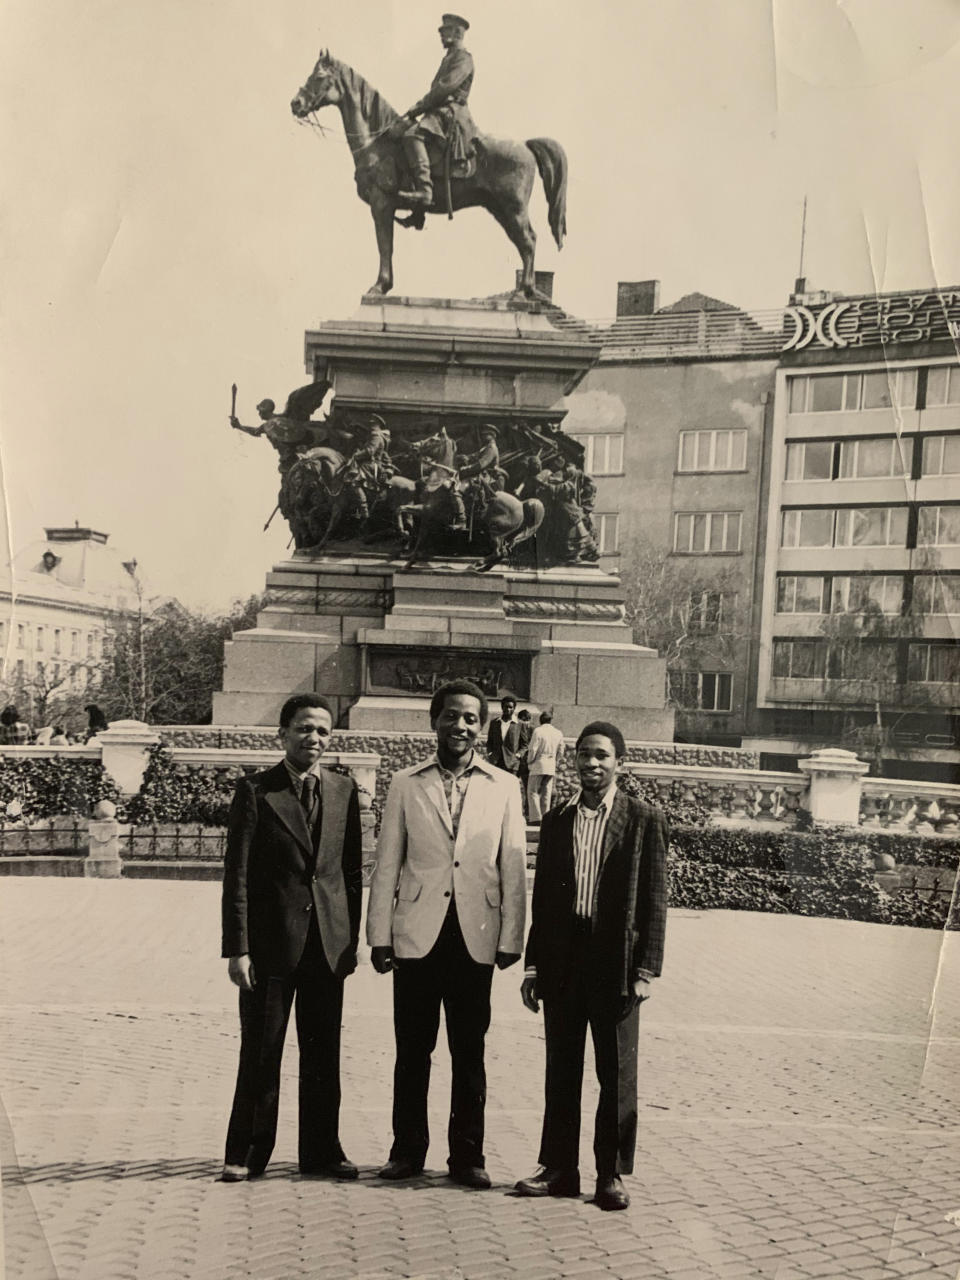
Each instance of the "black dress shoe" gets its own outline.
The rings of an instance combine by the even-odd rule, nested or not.
[[[620,1178],[615,1176],[598,1176],[596,1185],[595,1202],[600,1209],[608,1211],[624,1210],[629,1207],[630,1200]]]
[[[358,1167],[349,1160],[345,1158],[341,1160],[335,1160],[319,1165],[300,1165],[300,1173],[305,1176],[328,1177],[340,1180],[356,1180],[359,1175]]]
[[[547,1169],[541,1166],[529,1178],[518,1181],[515,1185],[515,1189],[521,1196],[540,1197],[550,1196],[563,1197],[578,1197],[580,1193],[580,1179],[578,1170]]]
[[[234,1165],[225,1163],[222,1170],[221,1177],[221,1182],[233,1183],[245,1181],[249,1179],[249,1171],[246,1165]]]
[[[423,1166],[414,1164],[409,1161],[401,1159],[391,1159],[378,1172],[378,1176],[386,1180],[397,1181],[417,1176],[423,1172]]]
[[[491,1188],[491,1179],[485,1168],[474,1166],[450,1166],[449,1171],[449,1177],[455,1182],[463,1186],[479,1190]]]

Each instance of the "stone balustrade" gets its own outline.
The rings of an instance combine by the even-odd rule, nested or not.
[[[707,809],[712,821],[719,825],[752,825],[758,823],[794,825],[800,810],[804,808],[808,788],[806,779],[798,773],[627,762],[624,771],[638,779],[648,780],[662,804],[678,802]]]
[[[943,784],[880,778],[864,778],[862,786],[859,810],[860,825],[866,828],[913,832],[923,835],[941,834],[955,836],[960,834],[960,787]]]

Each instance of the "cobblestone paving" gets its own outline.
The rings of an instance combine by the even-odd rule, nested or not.
[[[288,1046],[278,1148],[265,1179],[232,1187],[216,1182],[237,1054],[237,1013],[218,950],[218,886],[205,883],[12,879],[0,893],[0,1144],[7,1280],[295,1280],[385,1280],[401,1277],[441,1280],[763,1277],[772,1280],[960,1276],[960,935],[741,913],[671,914],[667,972],[641,1019],[641,1138],[628,1213],[602,1214],[589,1202],[593,1092],[585,1096],[582,1199],[536,1202],[510,1195],[512,1182],[535,1167],[542,1091],[542,1024],[519,1006],[517,969],[497,976],[489,1048],[488,1163],[495,1189],[481,1194],[454,1187],[443,1177],[447,1060],[438,1050],[432,1091],[434,1140],[425,1175],[408,1184],[387,1185],[374,1176],[388,1149],[392,1042],[389,983],[363,964],[346,988],[342,1140],[362,1175],[353,1185],[300,1178],[295,1163],[296,1045]]]

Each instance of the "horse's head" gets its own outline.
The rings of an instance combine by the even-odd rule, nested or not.
[[[341,95],[341,88],[339,80],[339,64],[332,58],[327,50],[323,50],[306,82],[291,102],[291,110],[295,117],[302,119],[325,106],[339,103]]]

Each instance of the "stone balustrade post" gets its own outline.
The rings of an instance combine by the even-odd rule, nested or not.
[[[122,873],[122,863],[120,855],[119,824],[116,818],[116,807],[112,802],[101,799],[94,808],[94,815],[88,822],[88,849],[83,868],[85,878],[120,878]]]
[[[858,759],[855,753],[841,749],[826,748],[813,752],[809,757],[798,762],[798,769],[807,775],[809,786],[808,807],[814,825],[859,825],[862,779],[869,769],[868,765]]]
[[[121,720],[111,722],[108,729],[100,731],[91,742],[100,745],[102,752],[102,764],[107,773],[113,778],[123,795],[134,795],[139,791],[147,764],[149,748],[161,741],[160,736],[153,728],[137,720]]]

